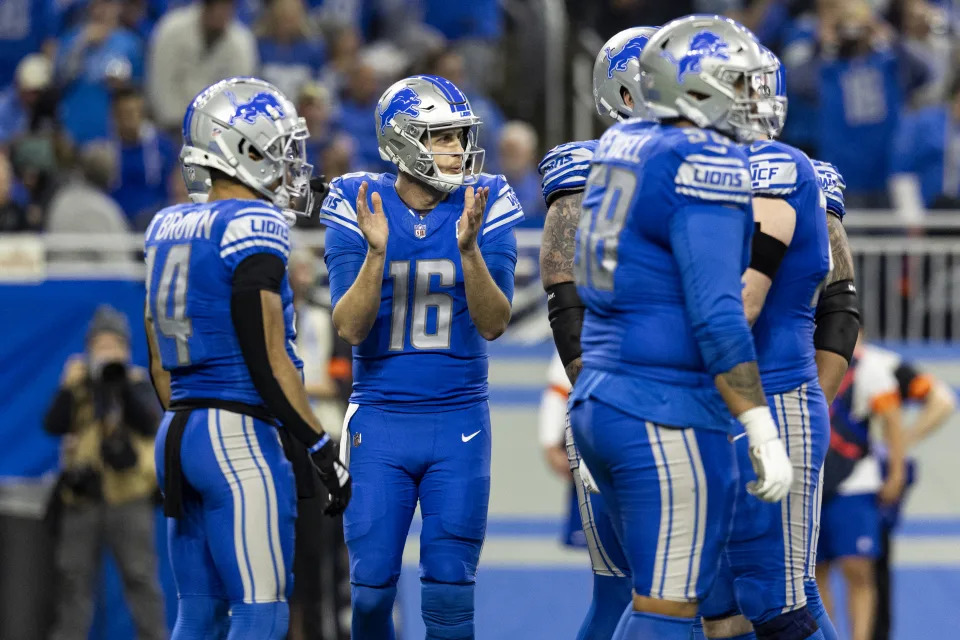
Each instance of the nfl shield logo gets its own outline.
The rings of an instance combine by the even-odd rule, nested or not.
[[[426,234],[427,228],[425,224],[415,224],[414,229],[415,237],[419,239],[425,238]]]

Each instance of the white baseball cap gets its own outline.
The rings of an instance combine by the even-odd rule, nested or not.
[[[17,66],[15,74],[16,82],[19,89],[27,91],[39,91],[45,89],[51,84],[53,72],[51,61],[44,55],[39,53],[34,53],[23,58]]]

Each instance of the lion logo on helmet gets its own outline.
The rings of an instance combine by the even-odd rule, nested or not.
[[[617,53],[613,53],[613,48],[608,47],[605,51],[606,58],[608,62],[607,75],[607,79],[612,79],[614,72],[625,72],[630,60],[638,59],[649,38],[646,35],[634,37],[627,41]]]
[[[225,91],[224,94],[228,99],[235,110],[229,121],[230,126],[234,124],[237,120],[241,120],[251,125],[261,116],[269,120],[273,120],[285,117],[285,110],[278,97],[269,92],[261,92],[256,94],[247,101],[242,103],[238,102],[236,95],[230,91]]]
[[[419,116],[420,112],[418,108],[421,104],[421,100],[415,91],[409,87],[402,87],[393,96],[382,110],[378,110],[378,114],[380,121],[380,133],[382,134],[391,121],[398,115],[405,114],[415,118]]]
[[[668,51],[663,51],[661,55],[665,57],[678,67],[677,81],[682,83],[684,74],[701,72],[702,61],[706,58],[715,58],[723,60],[729,60],[729,55],[727,51],[729,44],[716,34],[705,30],[694,35],[690,42],[687,52],[677,61]]]

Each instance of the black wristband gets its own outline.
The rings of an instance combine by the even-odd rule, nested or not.
[[[856,289],[852,280],[841,280],[828,285],[821,295],[815,314],[816,328],[814,334],[814,345],[817,350],[829,351],[840,355],[850,362],[856,345],[860,326],[859,304]]]
[[[566,282],[556,284],[546,288],[548,296],[548,315],[555,343],[562,362],[565,366],[582,355],[580,336],[582,328],[585,308],[577,293],[576,286],[573,282]]]
[[[759,227],[759,223],[755,223],[755,230],[752,240],[751,261],[749,267],[773,279],[788,249],[787,245],[778,239],[761,231]]]

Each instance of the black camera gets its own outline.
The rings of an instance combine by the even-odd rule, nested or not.
[[[134,467],[137,463],[138,458],[129,433],[121,426],[103,438],[101,445],[101,457],[106,464],[116,471],[124,471]]]
[[[96,500],[101,500],[103,497],[101,475],[94,468],[87,466],[69,469],[63,472],[62,479],[63,485],[69,489],[78,497]]]

